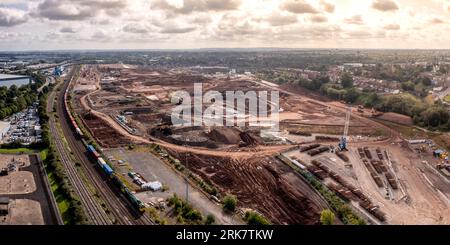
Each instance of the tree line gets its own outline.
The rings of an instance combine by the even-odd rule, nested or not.
[[[21,86],[20,87],[13,85],[8,88],[5,86],[0,86],[0,121],[18,112],[22,111],[33,104],[34,102],[38,100],[39,93],[38,92],[38,88],[42,86],[45,82],[46,78],[41,74],[36,74],[29,72],[29,74],[34,82],[30,84]]]
[[[67,224],[88,224],[89,222],[85,213],[82,207],[81,200],[74,191],[64,168],[62,164],[58,153],[55,146],[50,137],[49,118],[47,110],[47,105],[48,93],[53,90],[54,86],[53,84],[43,88],[43,89],[39,96],[39,100],[38,113],[41,121],[42,133],[42,141],[35,146],[41,149],[47,149],[47,156],[44,163],[48,172],[53,174],[53,179],[59,188],[55,191],[63,198],[67,200],[68,206],[67,212],[63,214],[63,218]]]
[[[286,73],[278,74],[271,73],[263,75],[277,83],[284,83],[288,82],[293,84],[321,94],[332,99],[344,101],[351,104],[358,104],[384,112],[393,112],[409,116],[411,117],[416,125],[434,130],[439,130],[446,131],[450,130],[450,114],[446,106],[439,100],[431,104],[427,102],[421,97],[427,90],[419,91],[421,93],[406,93],[395,95],[379,95],[375,92],[360,90],[355,87],[352,75],[348,73],[344,73],[340,79],[340,83],[331,82],[329,77],[325,75],[321,75],[311,79],[303,78],[291,73]],[[415,89],[418,83],[422,88],[429,86],[431,81],[426,78],[416,78],[413,82],[407,81],[404,83],[412,83]]]

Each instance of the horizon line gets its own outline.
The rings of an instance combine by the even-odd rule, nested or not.
[[[303,48],[263,47],[215,47],[213,48],[179,48],[143,49],[103,49],[94,49],[96,48],[88,49],[48,49],[38,50],[34,49],[26,50],[0,50],[0,53],[8,53],[47,52],[109,52],[113,51],[120,52],[158,52],[169,51],[173,52],[188,51],[195,51],[226,50],[275,50],[273,51],[282,50],[356,50],[379,51],[388,50],[411,51],[450,51],[450,48]]]

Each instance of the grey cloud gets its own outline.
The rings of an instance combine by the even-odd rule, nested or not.
[[[308,3],[302,0],[289,0],[282,4],[281,8],[284,10],[294,13],[299,14],[314,13],[318,13],[318,11],[312,6]]]
[[[215,40],[228,41],[244,40],[246,37],[250,37],[254,38],[259,35],[264,33],[266,36],[270,34],[269,31],[272,29],[270,28],[266,30],[261,29],[261,25],[255,25],[251,23],[247,17],[249,17],[238,14],[231,13],[233,14],[227,14],[223,15],[218,25],[214,29],[212,35]]]
[[[240,0],[183,0],[183,5],[180,7],[169,4],[166,0],[157,0],[152,4],[152,8],[161,10],[165,10],[180,14],[188,14],[194,12],[222,11],[233,10],[237,9],[240,6],[241,2]]]
[[[211,16],[207,15],[208,16],[197,16],[189,20],[191,23],[203,25],[210,23],[211,23],[212,19],[211,20]]]
[[[160,33],[167,34],[177,34],[188,33],[193,31],[197,29],[194,27],[177,27],[173,26],[175,27],[166,27],[161,30]]]
[[[77,33],[77,32],[74,28],[70,27],[64,27],[60,29],[60,32],[63,33]]]
[[[45,39],[48,40],[53,40],[51,41],[58,40],[60,37],[61,36],[57,33],[53,32],[49,32],[45,35]]]
[[[270,25],[275,26],[281,26],[293,24],[298,22],[298,20],[296,16],[292,15],[288,15],[272,14],[272,15],[268,17],[263,19],[258,19],[260,20],[268,22]]]
[[[18,11],[6,8],[0,8],[0,27],[10,27],[22,24],[28,21],[28,16]]]
[[[149,32],[148,28],[145,27],[135,23],[133,24],[130,23],[123,27],[122,30],[125,32],[138,34],[142,34],[147,33]]]
[[[151,24],[159,29],[159,33],[168,34],[179,34],[191,32],[195,30],[197,28],[191,25],[182,25],[178,22],[173,19],[166,19],[154,18],[151,20]]]
[[[395,11],[399,9],[398,5],[393,1],[391,0],[375,0],[372,4],[372,8],[373,8],[380,11]]]
[[[92,35],[92,39],[107,39],[110,37],[107,34],[102,31],[98,31],[96,32]]]
[[[90,21],[91,24],[96,25],[107,25],[111,23],[111,21],[109,19],[105,18],[103,19],[95,19]]]
[[[114,0],[71,0],[73,1],[65,0],[45,0],[39,4],[32,14],[36,17],[41,17],[46,18],[52,20],[66,20],[70,21],[83,20],[95,17],[102,11],[111,16],[115,16],[120,14],[120,10],[126,7],[126,1]]]
[[[360,30],[356,31],[351,31],[344,33],[344,38],[355,39],[363,39],[378,38],[382,38],[386,36],[386,33],[383,31],[379,31],[374,33],[367,31]]]

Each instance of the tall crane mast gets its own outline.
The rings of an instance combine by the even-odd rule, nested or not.
[[[340,151],[348,150],[347,149],[347,140],[349,129],[351,114],[351,110],[352,110],[351,106],[348,106],[347,112],[346,115],[344,130],[343,135],[340,140],[339,147]]]

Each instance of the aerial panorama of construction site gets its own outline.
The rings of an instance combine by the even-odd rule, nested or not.
[[[446,35],[450,23],[449,12],[442,13],[442,3],[430,3],[430,21],[423,26],[443,35],[440,40],[422,35],[420,21],[429,17],[405,17],[403,8],[414,9],[405,2],[386,0],[363,1],[359,9],[386,22],[377,33],[362,34],[362,29],[376,28],[370,19],[341,11],[346,5],[336,5],[323,1],[283,1],[266,7],[272,17],[257,17],[261,9],[253,11],[244,1],[215,1],[184,1],[184,6],[164,1],[150,1],[151,10],[174,17],[165,24],[153,18],[152,24],[140,25],[131,16],[140,13],[138,3],[129,1],[89,1],[96,10],[79,6],[83,1],[38,1],[0,5],[0,122],[0,225],[450,225],[450,53]],[[298,22],[315,22],[308,28],[320,28],[322,35],[305,29],[304,49],[302,38],[293,34]],[[254,48],[238,44],[246,40],[256,47],[270,45],[260,30],[278,48]],[[93,22],[106,26],[88,38],[86,34]],[[108,25],[118,25],[116,21],[99,23],[113,17],[130,24],[110,29]],[[340,20],[343,25],[330,33],[326,23]],[[409,30],[417,35],[413,42],[401,35]],[[49,24],[31,24],[33,18],[45,19]],[[31,38],[23,33],[26,28],[35,36],[29,40],[11,40]],[[410,20],[396,21],[393,11]],[[45,38],[38,36],[41,29],[50,29]],[[234,35],[228,44],[224,35],[230,32]],[[188,18],[186,26],[174,21]],[[134,44],[142,39],[150,45]],[[128,13],[116,15],[118,8]],[[323,38],[337,39],[332,44]],[[124,41],[131,34],[134,41]],[[296,43],[287,48],[282,43]]]

